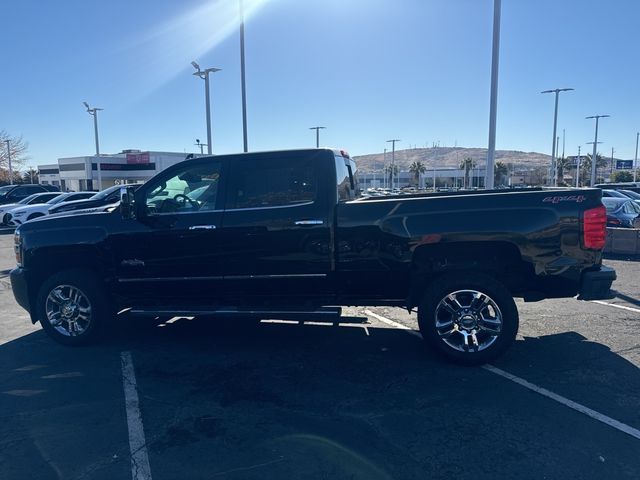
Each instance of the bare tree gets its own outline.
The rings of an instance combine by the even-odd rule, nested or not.
[[[28,143],[23,140],[22,136],[12,136],[4,130],[0,130],[0,182],[9,183],[9,157],[7,145],[7,139],[10,150],[12,167],[14,174],[14,181],[20,179],[19,171],[25,164],[29,157],[27,155]]]

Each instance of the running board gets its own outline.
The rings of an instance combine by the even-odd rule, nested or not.
[[[135,307],[128,310],[128,314],[139,316],[151,316],[190,317],[207,316],[231,318],[244,318],[267,319],[289,320],[304,321],[328,321],[333,322],[341,318],[342,310],[340,307],[324,307],[312,310],[280,309],[276,310],[254,309],[249,308],[245,309],[240,309],[232,307],[225,307],[211,308],[203,307],[190,309],[166,307],[162,308],[155,308]],[[353,320],[348,318],[347,322]],[[365,316],[363,321],[367,321]]]

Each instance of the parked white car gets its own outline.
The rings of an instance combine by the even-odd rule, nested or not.
[[[44,204],[49,201],[60,195],[60,192],[45,192],[33,194],[16,203],[12,203],[8,204],[0,205],[0,216],[1,224],[6,225],[8,220],[5,217],[8,212],[16,208],[19,208],[25,206],[39,204]]]
[[[54,205],[61,204],[65,202],[86,199],[95,195],[95,192],[71,192],[69,193],[58,193],[55,197],[44,203],[20,206],[12,209],[6,213],[5,218],[8,224],[16,227],[30,220],[49,214],[49,209]]]

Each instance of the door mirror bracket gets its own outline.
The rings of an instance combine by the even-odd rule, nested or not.
[[[135,187],[129,186],[122,186],[120,189],[120,209],[123,219],[132,219],[136,218],[135,198],[134,194],[135,190]]]

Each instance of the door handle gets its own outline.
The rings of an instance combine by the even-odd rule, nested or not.
[[[307,219],[309,220],[301,220],[295,221],[295,225],[303,226],[320,225],[324,224],[324,220],[311,219]]]
[[[216,229],[216,226],[214,225],[194,225],[189,227],[189,230],[211,230]]]

